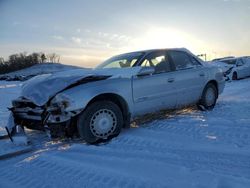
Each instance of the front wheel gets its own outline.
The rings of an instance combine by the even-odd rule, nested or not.
[[[199,103],[197,105],[200,110],[212,110],[214,107],[216,103],[218,95],[218,93],[217,89],[215,85],[211,83],[208,83],[204,89],[202,95],[201,99]]]
[[[122,113],[119,107],[114,103],[110,101],[98,101],[91,104],[82,113],[79,117],[77,122],[77,126],[80,137],[82,138],[88,143],[92,144],[97,142],[100,140],[105,140],[112,136],[115,136],[119,134],[121,130],[123,123],[123,118]]]

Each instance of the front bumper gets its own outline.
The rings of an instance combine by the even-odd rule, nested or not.
[[[43,130],[43,119],[44,119],[46,114],[44,113],[46,112],[44,107],[40,107],[36,105],[30,101],[26,99],[20,98],[17,99],[12,101],[12,107],[8,109],[11,111],[11,115],[13,118],[14,124],[16,125],[20,125],[25,126],[29,128],[39,130]]]
[[[13,114],[15,119],[27,120],[36,121],[42,121],[43,119],[44,114],[43,116],[44,112],[45,113],[44,109],[40,108],[34,108],[34,109],[27,107],[23,108],[19,108],[13,107],[9,110],[11,110]]]
[[[12,102],[13,106],[13,107],[9,108],[12,113],[14,120],[15,124],[21,125],[33,129],[40,130],[44,130],[44,126],[52,126],[56,124],[62,124],[67,122],[77,113],[73,112],[65,112],[61,109],[53,107],[39,106],[37,106],[31,102],[25,99],[17,99]]]

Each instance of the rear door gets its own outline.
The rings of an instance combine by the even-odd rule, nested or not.
[[[197,102],[200,98],[205,85],[206,81],[208,75],[207,74],[206,68],[197,60],[192,56],[186,52],[180,51],[171,50],[169,53],[170,60],[171,60],[175,67],[175,89],[177,92],[177,106],[182,106],[191,104]]]
[[[176,104],[176,92],[173,85],[174,81],[173,67],[171,66],[165,51],[156,51],[158,52],[153,52],[149,54],[141,61],[140,66],[145,67],[155,67],[155,73],[151,75],[139,76],[134,76],[132,80],[134,107],[135,115],[138,115],[150,112],[152,112],[167,108],[174,108]]]

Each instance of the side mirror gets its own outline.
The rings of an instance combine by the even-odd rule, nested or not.
[[[155,71],[154,67],[142,67],[142,68],[137,75],[138,76],[145,76],[153,74]]]

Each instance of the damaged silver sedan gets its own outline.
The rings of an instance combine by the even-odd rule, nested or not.
[[[15,133],[15,128],[17,125],[40,130],[47,130],[52,137],[63,136],[72,136],[77,135],[84,139],[89,143],[93,143],[113,137],[119,134],[122,128],[130,126],[130,121],[137,116],[159,111],[165,109],[174,109],[193,104],[197,104],[202,109],[213,109],[219,94],[223,91],[225,82],[223,78],[223,73],[219,68],[206,65],[198,58],[186,49],[161,49],[159,50],[150,50],[128,53],[116,56],[109,59],[94,69],[79,69],[62,72],[54,74],[47,74],[35,77],[25,83],[20,97],[12,102],[11,113],[10,119],[13,119],[13,123],[9,123],[7,129],[11,135]]]

